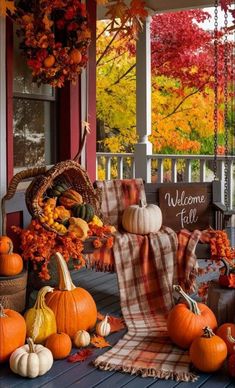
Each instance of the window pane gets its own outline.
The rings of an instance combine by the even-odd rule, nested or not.
[[[18,98],[14,98],[14,167],[17,168],[22,167],[41,166],[47,164],[51,164],[55,162],[55,158],[52,151],[53,135],[51,128],[53,128],[52,118],[54,117],[53,111],[54,103],[47,101],[37,101]]]

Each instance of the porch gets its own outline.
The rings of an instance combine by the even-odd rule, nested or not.
[[[225,368],[216,373],[211,374],[201,373],[197,373],[199,377],[197,381],[188,383],[174,381],[149,378],[144,378],[134,375],[117,372],[102,371],[98,370],[93,366],[92,361],[100,354],[104,353],[108,348],[101,350],[94,349],[92,354],[86,361],[79,363],[70,363],[65,360],[56,361],[50,371],[44,376],[31,380],[23,378],[12,373],[7,365],[1,365],[0,372],[0,388],[36,388],[43,387],[47,388],[64,387],[73,387],[90,388],[94,387],[107,388],[113,387],[118,388],[124,387],[129,388],[145,388],[149,387],[164,388],[182,388],[186,387],[199,388],[230,388],[235,387],[234,379],[230,379]],[[98,310],[102,313],[117,316],[121,315],[120,306],[119,293],[116,274],[106,273],[99,273],[89,270],[84,269],[73,274],[74,283],[88,290],[94,298],[97,304]],[[107,340],[113,345],[123,336],[125,330],[107,336]],[[74,348],[72,353],[76,353],[77,349]]]
[[[80,161],[87,171],[92,181],[100,178],[100,170],[104,171],[102,179],[107,180],[142,177],[146,183],[176,183],[211,182],[214,178],[213,170],[216,163],[217,179],[222,182],[221,189],[212,200],[224,204],[224,210],[230,211],[235,208],[235,155],[216,155],[216,160],[214,155],[191,155],[153,154],[148,137],[151,132],[151,115],[150,92],[151,88],[150,73],[150,23],[148,19],[144,30],[140,37],[137,47],[137,129],[139,136],[139,142],[134,153],[106,153],[96,152],[95,71],[95,22],[92,31],[92,41],[88,71],[84,73],[76,86],[66,84],[63,90],[59,92],[58,133],[59,143],[58,160],[73,159],[82,138],[83,132],[81,122],[89,119],[91,127],[91,134],[83,151]],[[51,370],[44,376],[31,380],[23,378],[12,373],[6,364],[0,366],[0,388],[23,387],[74,387],[79,386],[87,388],[94,387],[106,388],[111,387],[143,388],[152,387],[193,387],[224,388],[235,387],[234,380],[229,378],[226,367],[214,374],[198,373],[199,379],[195,382],[186,383],[177,381],[148,378],[144,378],[134,375],[117,372],[101,371],[94,367],[92,361],[100,354],[104,353],[107,349],[100,350],[94,349],[92,355],[84,362],[72,364],[64,360],[55,362]],[[5,63],[0,69],[0,138],[6,142],[1,142],[0,184],[0,193],[2,198],[5,194],[10,180],[15,173],[13,157],[13,139],[12,108],[13,94],[11,89],[12,69],[8,72],[6,83],[5,77],[7,73],[5,47],[0,46],[0,64]],[[96,272],[85,269],[72,274],[75,285],[79,285],[91,293],[101,313],[121,316],[119,293],[116,274]],[[17,192],[15,198],[7,204],[8,222],[8,232],[12,223],[27,227],[31,217],[26,209],[24,191],[29,182],[25,182]],[[178,9],[185,9],[189,7],[188,0],[178,0],[176,5],[173,0],[159,1],[157,6],[154,0],[149,0],[149,6],[154,12],[167,11],[173,8]],[[0,20],[0,30],[8,51],[12,43],[6,33],[9,29],[9,25],[6,26],[5,21]],[[235,220],[232,215],[231,222],[226,226],[229,228],[231,245],[235,247],[235,235],[234,230]],[[107,340],[113,345],[123,336],[125,329],[109,336]],[[192,7],[203,7],[211,4],[210,0],[190,1]],[[93,23],[96,19],[96,8],[93,1],[86,0],[91,12]],[[102,9],[98,8],[98,18],[102,17]],[[31,304],[35,295],[31,294]],[[78,349],[73,349],[72,353],[76,353]]]

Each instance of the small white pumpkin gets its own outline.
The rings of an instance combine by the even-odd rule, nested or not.
[[[32,339],[28,337],[27,344],[20,347],[13,352],[10,357],[10,367],[13,372],[21,376],[30,378],[34,378],[43,375],[50,370],[53,364],[53,356],[51,351],[42,345],[35,345]]]
[[[74,345],[79,348],[80,347],[85,347],[89,345],[90,343],[90,334],[85,330],[80,330],[76,332],[73,338]]]
[[[154,233],[160,230],[162,223],[162,214],[161,210],[157,205],[151,204],[145,204],[141,199],[139,205],[132,205],[126,208],[123,213],[122,220],[122,225],[125,230],[130,233],[145,235],[150,233]]]
[[[111,330],[111,327],[109,323],[108,322],[108,317],[106,314],[106,317],[96,325],[96,333],[101,336],[104,337],[109,335]]]

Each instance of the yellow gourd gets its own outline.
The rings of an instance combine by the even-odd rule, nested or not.
[[[80,218],[71,217],[69,220],[70,225],[68,229],[71,233],[72,232],[78,237],[82,240],[85,240],[88,236],[89,227],[87,222]]]
[[[56,321],[54,313],[45,303],[45,296],[48,292],[52,292],[53,288],[49,286],[45,286],[39,290],[37,298],[35,303],[33,307],[26,311],[24,316],[26,323],[27,332],[27,336],[31,337],[35,343],[39,343],[40,344],[44,343],[47,338],[52,334],[56,333],[57,331]]]
[[[98,216],[94,215],[94,216],[90,222],[89,224],[98,226],[102,227],[103,226],[103,222],[102,221]]]
[[[71,211],[67,209],[63,206],[57,206],[56,208],[55,206],[54,213],[54,218],[57,219],[61,219],[59,220],[63,221],[70,218],[71,216]]]

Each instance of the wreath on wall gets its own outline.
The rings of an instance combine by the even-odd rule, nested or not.
[[[54,87],[62,87],[66,80],[76,83],[77,77],[86,66],[88,58],[87,52],[91,36],[89,28],[85,5],[81,4],[79,0],[48,0],[32,1],[29,0],[25,1],[21,1],[15,13],[14,18],[19,27],[16,34],[21,38],[20,49],[27,60],[27,64],[32,71],[33,81],[39,85],[44,84],[48,84]]]

